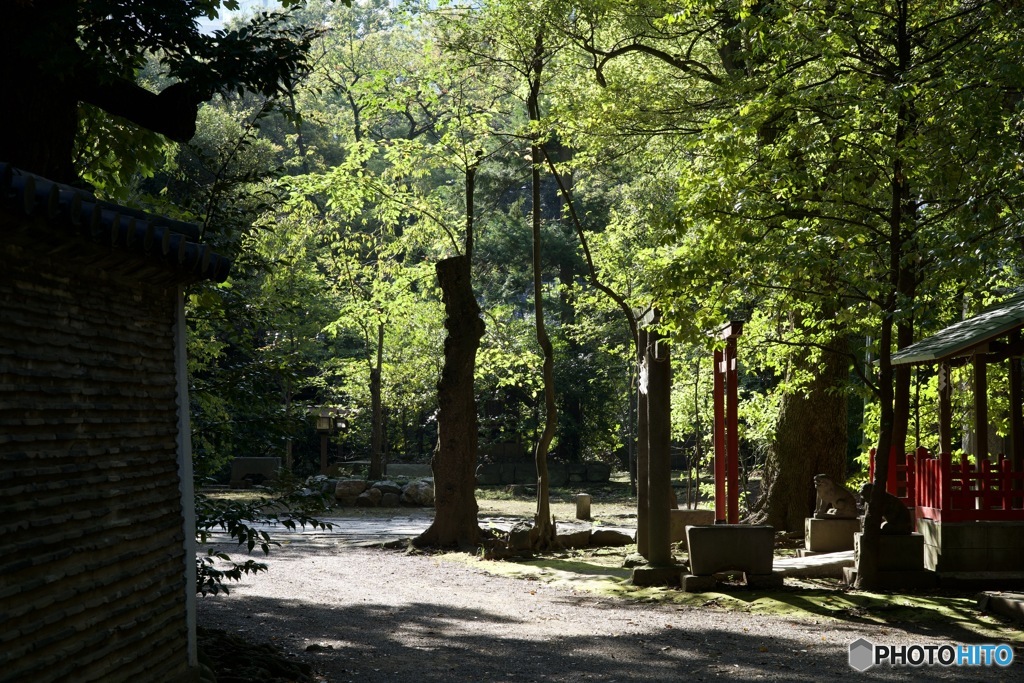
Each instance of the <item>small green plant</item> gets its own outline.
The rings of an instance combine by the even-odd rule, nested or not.
[[[196,494],[196,537],[200,544],[207,545],[213,533],[225,533],[240,546],[245,545],[249,554],[258,546],[264,555],[268,555],[272,546],[279,546],[264,527],[269,524],[278,524],[293,531],[297,526],[328,530],[334,526],[313,516],[329,510],[328,502],[320,492],[307,489],[289,473],[282,471],[272,487],[258,487],[263,495],[244,500],[217,498],[201,493]],[[267,565],[250,558],[240,563],[233,560],[231,556],[208,545],[204,555],[197,555],[197,593],[202,595],[228,593],[226,582],[240,580],[245,575],[267,571]]]

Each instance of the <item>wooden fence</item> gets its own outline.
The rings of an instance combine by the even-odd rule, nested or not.
[[[1001,454],[996,463],[984,460],[979,465],[970,463],[966,455],[955,462],[949,453],[932,456],[924,447],[899,459],[891,459],[887,480],[887,490],[916,511],[915,517],[947,522],[1012,520],[1024,522],[1024,472],[1013,472],[1011,461]],[[871,450],[871,477],[873,481],[875,450]]]

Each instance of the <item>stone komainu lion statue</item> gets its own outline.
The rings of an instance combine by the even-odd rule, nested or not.
[[[883,495],[881,518],[884,520],[879,531],[883,534],[890,535],[900,535],[911,534],[913,530],[913,521],[907,507],[897,498],[886,491]],[[873,489],[873,484],[867,483],[862,486],[859,493],[864,502],[866,513],[868,508]]]
[[[857,507],[855,495],[843,486],[834,482],[830,477],[824,474],[819,474],[814,477],[814,484],[817,496],[817,504],[814,517],[822,519],[848,519],[857,517]]]

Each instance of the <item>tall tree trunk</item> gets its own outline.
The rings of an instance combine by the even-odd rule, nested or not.
[[[913,343],[913,302],[916,295],[918,272],[906,257],[914,251],[917,207],[913,200],[909,174],[913,171],[904,162],[903,151],[914,134],[916,115],[912,101],[904,101],[899,105],[894,133],[889,228],[889,265],[888,269],[890,292],[885,311],[879,355],[879,398],[881,405],[880,435],[875,470],[873,501],[880,503],[888,476],[889,454],[892,447],[905,452],[910,409],[911,369],[909,365],[892,366],[891,359],[894,330],[897,351]],[[899,87],[898,77],[912,68],[912,44],[908,20],[909,0],[900,0],[897,4],[896,51],[898,62],[897,73],[891,87]],[[865,521],[865,533],[877,533],[881,519],[871,513]]]
[[[776,530],[803,531],[805,518],[813,512],[814,498],[813,477],[817,474],[827,474],[839,483],[845,479],[847,432],[847,397],[841,386],[849,377],[849,360],[844,339],[838,338],[831,343],[822,369],[814,372],[814,378],[804,393],[784,394],[775,431],[775,440],[766,460],[761,493],[747,522],[772,525]],[[806,367],[806,355],[794,361],[796,367]]]
[[[444,343],[444,363],[438,387],[438,442],[432,461],[435,491],[435,517],[430,527],[414,540],[415,546],[462,547],[478,545],[480,538],[480,531],[477,519],[478,507],[475,497],[475,472],[477,456],[478,430],[476,402],[473,384],[476,352],[484,332],[484,323],[480,316],[480,309],[472,292],[470,259],[463,255],[439,261],[436,268],[446,314],[445,325],[447,336]]]
[[[384,336],[384,322],[378,322],[377,333],[375,363],[370,372],[371,416],[372,428],[371,432],[370,467],[368,476],[370,480],[380,480],[383,475],[382,461],[384,437],[384,414],[383,414],[381,377]]]
[[[913,228],[906,230],[904,224],[914,219],[915,210],[911,201],[911,189],[902,155],[911,132],[914,115],[912,106],[905,102],[899,106],[893,142],[893,159],[888,247],[889,251],[889,295],[884,308],[879,350],[878,395],[880,406],[880,423],[872,493],[864,523],[864,532],[856,567],[857,571],[856,587],[863,590],[875,587],[878,581],[878,538],[880,534],[882,502],[887,482],[890,460],[889,454],[893,447],[904,450],[909,416],[910,366],[899,366],[895,370],[891,362],[894,327],[896,332],[896,343],[902,348],[913,341],[913,321],[905,317],[897,321],[896,315],[899,310],[912,311],[916,287],[914,271],[904,262]],[[899,0],[896,32],[897,78],[911,69],[912,47],[908,22],[909,0]],[[900,84],[895,80],[891,86],[895,88]]]
[[[560,393],[560,408],[558,438],[558,454],[560,458],[573,462],[582,461],[583,453],[584,412],[581,386],[562,385]],[[576,274],[571,262],[567,259],[560,265],[559,272],[561,325],[566,329],[576,322],[575,310],[568,293],[575,282]],[[570,358],[580,358],[583,350],[576,336],[570,334],[565,341],[566,347],[565,355]]]
[[[543,352],[543,367],[542,371],[545,410],[543,428],[535,448],[535,461],[537,472],[537,505],[531,537],[532,548],[542,550],[551,547],[556,543],[556,533],[550,511],[549,488],[549,476],[547,463],[549,448],[557,427],[557,410],[555,398],[553,371],[553,347],[547,333],[544,319],[541,256],[541,188],[540,167],[542,151],[537,131],[533,131],[533,142],[531,146],[532,168],[531,176],[532,188],[532,258],[535,319],[537,341]],[[530,89],[527,103],[530,122],[536,124],[540,122],[539,97],[544,56],[543,33],[537,32],[531,68]]]

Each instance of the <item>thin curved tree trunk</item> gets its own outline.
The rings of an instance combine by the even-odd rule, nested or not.
[[[532,548],[539,550],[550,548],[556,544],[556,532],[550,511],[549,489],[550,481],[547,463],[549,449],[557,427],[557,408],[555,398],[553,370],[553,346],[547,333],[544,318],[541,259],[541,195],[540,164],[542,156],[542,149],[535,130],[531,147],[532,163],[532,258],[535,319],[537,340],[543,352],[543,366],[542,371],[545,409],[543,428],[535,449],[535,461],[537,472],[537,505],[533,528],[530,535]],[[535,41],[527,106],[530,121],[536,124],[540,121],[539,97],[544,55],[543,33],[538,32]]]

